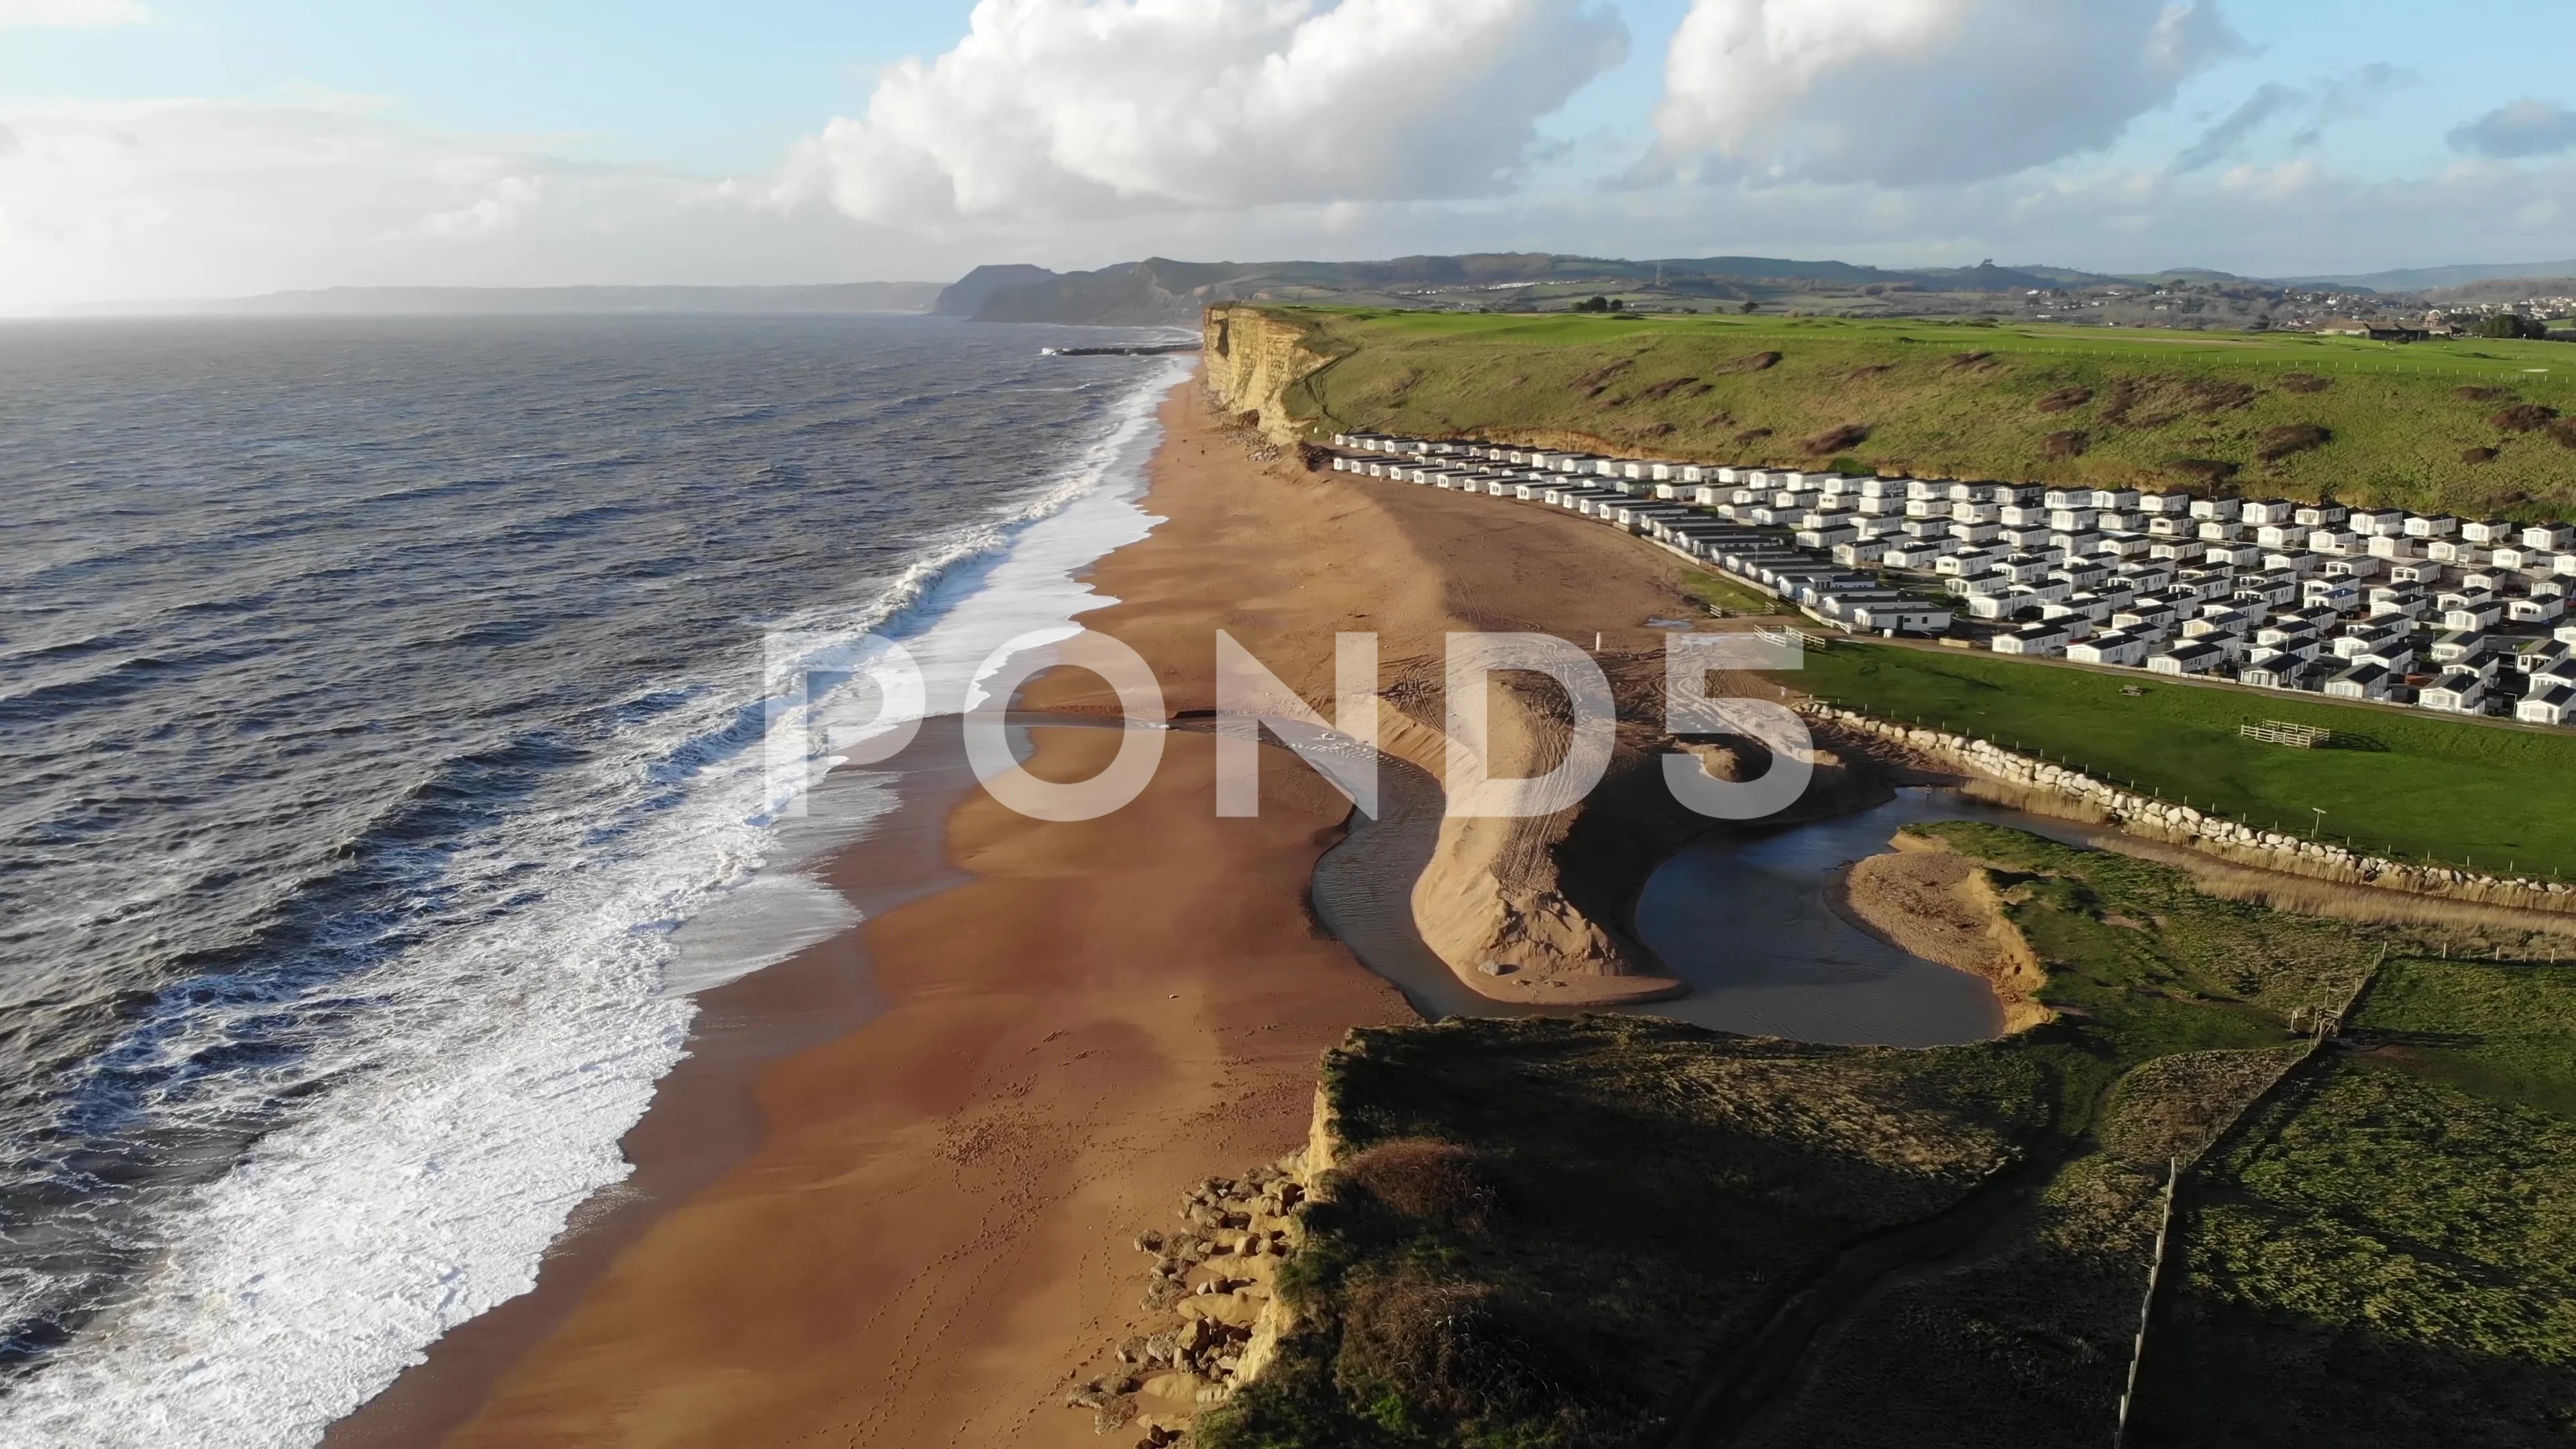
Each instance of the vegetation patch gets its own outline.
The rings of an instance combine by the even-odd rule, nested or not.
[[[1778,601],[1724,574],[1697,570],[1686,570],[1683,576],[1683,586],[1704,604],[1719,612],[1740,615],[1762,616],[1779,614],[1783,607]]]
[[[1782,1285],[1841,1241],[1940,1211],[2020,1156],[2019,1142],[2044,1129],[2046,1092],[2036,1065],[1997,1045],[1920,1052],[1824,1047],[1730,1037],[1648,1017],[1476,1020],[1357,1032],[1325,1061],[1326,1100],[1352,1155],[1302,1215],[1303,1241],[1279,1285],[1304,1326],[1285,1340],[1272,1370],[1199,1428],[1211,1449],[1257,1446],[1620,1445],[1649,1443],[1722,1345],[1757,1329]]]
[[[2313,373],[2293,371],[2283,374],[2278,382],[2284,391],[2305,395],[2325,392],[2333,386],[2332,379]]]
[[[2079,430],[2065,430],[2047,435],[2041,442],[2041,455],[2051,461],[2069,459],[2081,456],[2089,445],[2088,434]]]
[[[2491,425],[2502,431],[2519,433],[2537,431],[2546,427],[2559,416],[2557,409],[2537,404],[2523,403],[2502,410],[2492,415],[2488,420]]]
[[[1684,396],[1699,396],[1713,390],[1710,384],[1703,383],[1698,377],[1684,376],[1654,384],[1640,390],[1636,396],[1638,401],[1655,402],[1679,393]]]
[[[2044,325],[1984,329],[1935,322],[1707,315],[1642,321],[1605,349],[1604,322],[1583,317],[1381,313],[1368,319],[1329,309],[1267,307],[1331,364],[1287,390],[1282,406],[1315,436],[1360,429],[1438,435],[1479,431],[1505,442],[1592,432],[1611,392],[1630,394],[1618,415],[1634,428],[1673,423],[1651,446],[1663,456],[1746,466],[1806,467],[1804,441],[1867,414],[1871,459],[1921,477],[2025,480],[2072,486],[2162,488],[2190,485],[2165,465],[2178,456],[2254,465],[2266,430],[2303,424],[2328,430],[2333,442],[2264,464],[2264,488],[2286,496],[2488,517],[2496,497],[2521,492],[2509,516],[2523,521],[2576,516],[2576,480],[2559,449],[2506,449],[2488,464],[2463,463],[2462,450],[2498,442],[2486,417],[2518,399],[2576,414],[2566,378],[2521,371],[2563,365],[2563,345],[2525,341],[2449,342],[2400,348],[2300,334],[2173,333]],[[2081,455],[2056,456],[2048,441],[2080,407],[2090,442]],[[1577,381],[1620,360],[1634,367],[1593,397]],[[2491,388],[2499,395],[2472,406],[2453,394],[2461,386]],[[1428,375],[1398,397],[1389,385],[1409,368]],[[2297,391],[2294,375],[2330,379],[2326,391]],[[1650,398],[1651,388],[1684,376],[1699,382]],[[1951,356],[1988,353],[1975,367],[1949,366]],[[1867,408],[1852,404],[1853,384],[1866,377]]]
[[[1916,828],[2000,872],[2015,923],[2042,952],[2065,1018],[1997,1042],[1922,1050],[1830,1047],[1735,1037],[1639,1016],[1473,1020],[1357,1032],[1325,1062],[1325,1108],[1348,1151],[1302,1218],[1303,1242],[1279,1284],[1299,1323],[1268,1373],[1199,1426],[1211,1449],[1481,1449],[1664,1445],[1702,1386],[1773,1350],[1775,1314],[1808,1283],[1838,1307],[1770,1390],[1701,1438],[1762,1445],[2073,1443],[2099,1432],[2121,1387],[2167,1159],[2205,1148],[2301,1056],[2283,1004],[2350,995],[2379,951],[2368,932],[2202,896],[2179,871],[1992,826],[1953,822]],[[1909,1272],[1909,1250],[1942,1272]]]
[[[1803,450],[1811,456],[1823,456],[1842,452],[1868,439],[1871,430],[1867,424],[1847,423],[1810,437],[1802,443]]]
[[[1635,366],[1635,358],[1620,358],[1612,361],[1583,374],[1573,380],[1572,387],[1585,398],[1597,398],[1621,375]]]
[[[2454,1047],[2413,1045],[2398,1057],[2381,1045],[2327,1064],[2270,1107],[2210,1168],[2178,1226],[2181,1275],[2151,1335],[2141,1399],[2140,1443],[2522,1444],[2559,1443],[2576,1430],[2576,1122],[2502,1090],[2465,1088],[2424,1064]],[[2409,963],[2399,975],[2403,1037],[2488,1040],[2460,1014],[2456,981],[2423,990],[2426,970],[2447,974],[2448,963]],[[2557,1012],[2514,1026],[2520,1042],[2557,1033],[2547,1052],[2555,1092],[2567,1090],[2563,982]],[[2381,1037],[2386,1019],[2375,992],[2361,1041]]]
[[[2171,459],[2166,465],[2169,471],[2209,489],[2215,489],[2240,471],[2240,465],[2226,460],[2189,457]]]
[[[2576,736],[2156,679],[2131,696],[2139,678],[1980,653],[1938,652],[1854,641],[1806,653],[1802,671],[1774,676],[1782,683],[1881,718],[1937,725],[1983,738],[2260,827],[2339,840],[2393,857],[2539,874],[2576,875]],[[2361,748],[2292,751],[2242,738],[2239,725],[2269,718],[2323,727]]]
[[[2261,433],[2256,452],[2257,459],[2266,463],[2276,463],[2294,454],[2323,446],[2332,440],[2332,432],[2320,425],[2301,423],[2272,427]]]

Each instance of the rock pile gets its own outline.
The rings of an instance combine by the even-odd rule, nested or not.
[[[1096,1429],[1104,1435],[1136,1422],[1145,1430],[1137,1449],[1158,1449],[1184,1441],[1189,1420],[1199,1409],[1225,1401],[1240,1380],[1257,1322],[1271,1297],[1277,1272],[1291,1249],[1292,1215],[1305,1198],[1303,1185],[1281,1165],[1264,1165],[1238,1179],[1208,1178],[1185,1193],[1176,1214],[1185,1226],[1168,1233],[1150,1228],[1135,1235],[1134,1247],[1153,1258],[1142,1306],[1149,1312],[1175,1314],[1178,1324],[1168,1330],[1128,1337],[1113,1350],[1117,1370],[1076,1383],[1065,1396],[1067,1407],[1093,1410]]]
[[[2557,911],[2576,911],[2576,887],[2563,882],[2500,878],[2447,867],[2410,864],[2288,834],[2259,829],[2118,787],[2064,765],[2030,758],[1974,738],[1890,722],[1832,706],[1809,705],[1809,715],[2022,790],[2034,798],[2022,803],[2047,812],[2051,800],[2072,803],[2081,818],[2098,818],[2126,832],[2202,850],[2225,859],[2307,877],[2452,898]]]

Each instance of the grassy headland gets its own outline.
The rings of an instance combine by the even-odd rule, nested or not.
[[[2576,357],[2562,343],[2467,340],[2398,345],[2304,335],[1753,316],[1611,317],[1464,315],[1279,306],[1230,310],[1300,332],[1304,349],[1329,361],[1286,389],[1285,414],[1315,433],[1359,429],[1581,445],[1720,462],[1857,469],[1888,474],[2162,487],[2315,497],[2461,513],[2555,519],[2576,515],[2576,427],[2555,415],[2576,410]]]
[[[1324,1092],[1346,1156],[1303,1223],[1304,1243],[1281,1290],[1300,1316],[1271,1371],[1201,1429],[1213,1449],[1661,1444],[1687,1419],[1708,1443],[1930,1445],[2081,1442],[2106,1431],[2125,1365],[2166,1160],[2198,1154],[2303,1053],[2287,1023],[2294,1009],[2343,1005],[2392,935],[2206,897],[2179,871],[1989,826],[1951,822],[1920,832],[1986,865],[2012,925],[2046,964],[2053,1022],[1993,1043],[1916,1051],[1798,1046],[1631,1018],[1464,1021],[1360,1033],[1328,1059]]]
[[[2420,712],[2338,705],[2316,697],[2215,688],[2129,671],[2114,675],[1988,654],[1840,641],[1805,655],[1801,671],[1778,677],[1792,687],[1881,718],[1939,726],[2083,768],[2089,773],[2259,826],[2350,841],[2356,848],[2501,872],[2576,874],[2576,734],[2454,720]],[[2279,720],[2333,729],[2340,746],[2310,751],[2261,743],[2237,734],[2242,722]]]

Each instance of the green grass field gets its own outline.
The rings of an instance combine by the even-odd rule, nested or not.
[[[1753,617],[1776,616],[1791,612],[1789,608],[1778,600],[1722,574],[1694,569],[1685,572],[1682,583],[1689,592],[1704,603],[1732,615]]]
[[[2139,672],[2110,674],[1963,651],[1932,651],[1838,641],[1827,649],[1807,651],[1803,671],[1777,676],[1787,685],[1881,718],[1938,725],[2054,760],[2251,824],[2350,840],[2355,847],[2488,870],[2576,876],[2576,734],[2483,725],[2409,712],[2333,705],[2306,698],[2185,684]],[[2273,719],[2326,727],[2357,747],[2301,751],[2239,737],[2242,722]]]
[[[2513,1445],[2562,1442],[2576,1430],[2576,1115],[2576,968],[2400,959],[2385,965],[2354,1025],[2359,1051],[2331,1063],[2273,1106],[2206,1171],[2183,1218],[2177,1290],[2152,1332],[2137,1443],[2144,1445],[2267,1445],[2279,1443]]]
[[[2576,350],[2563,343],[2468,340],[2399,345],[2298,335],[1779,317],[1608,318],[1438,314],[1275,307],[1265,311],[1305,330],[1307,347],[1334,360],[1289,390],[1287,409],[1319,434],[1348,428],[1564,442],[1707,461],[1814,467],[1834,463],[1888,474],[2198,488],[2192,469],[2231,468],[2234,491],[2550,519],[2576,515],[2576,425],[2512,430],[2491,420],[2517,402],[2576,414]],[[2328,441],[2268,459],[2294,428],[2323,428]]]

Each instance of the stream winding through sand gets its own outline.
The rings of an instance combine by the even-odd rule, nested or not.
[[[1953,819],[1986,820],[2083,845],[2092,833],[2084,826],[1989,805],[1947,789],[1907,788],[1881,805],[1767,832],[1705,835],[1656,867],[1639,894],[1630,923],[1637,938],[1693,989],[1687,997],[1606,1009],[1671,1018],[1726,1031],[1836,1044],[1926,1046],[1990,1039],[2002,1031],[2002,1011],[1991,986],[1976,976],[1914,956],[1854,926],[1827,903],[1832,876],[1841,865],[1886,851],[1890,837],[1907,825]],[[1318,917],[1365,965],[1394,984],[1425,1017],[1544,1014],[1548,1009],[1492,1000],[1476,994],[1424,943],[1415,924],[1410,898],[1437,841],[1445,798],[1436,777],[1402,760],[1380,756],[1381,818],[1353,814],[1349,835],[1318,860],[1311,894]]]

